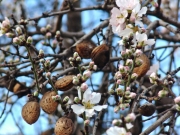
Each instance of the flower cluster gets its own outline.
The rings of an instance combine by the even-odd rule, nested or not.
[[[80,64],[81,60],[81,58],[77,52],[76,51],[73,55],[73,57],[70,57],[69,60],[71,65],[75,67],[79,66],[77,65]]]
[[[78,97],[75,97],[74,100],[75,104],[71,105],[71,108],[74,110],[72,111],[78,115],[83,114],[84,112],[86,117],[83,117],[85,125],[89,125],[87,124],[89,123],[87,118],[88,118],[92,117],[95,113],[95,109],[96,111],[100,111],[103,109],[107,108],[107,105],[97,105],[100,101],[101,97],[101,95],[100,93],[92,92],[89,88],[88,90],[88,86],[85,82],[86,80],[90,78],[92,73],[90,73],[94,71],[97,69],[97,65],[94,64],[94,62],[90,62],[88,66],[82,66],[82,67],[79,65],[81,61],[81,58],[77,52],[75,52],[72,57],[69,58],[70,64],[75,67],[78,67],[80,73],[73,77],[73,84],[77,86],[76,88],[78,91]]]
[[[114,112],[118,112],[120,109],[123,110],[124,110],[124,109],[129,107],[129,103],[132,102],[130,101],[136,97],[136,93],[132,92],[130,92],[130,87],[127,87],[126,90],[122,89],[123,88],[116,88],[115,91],[119,97],[120,98],[119,101],[118,105],[114,108]]]
[[[132,113],[128,114],[124,119],[124,117],[121,119],[117,119],[113,120],[112,124],[115,126],[111,127],[106,131],[107,135],[132,135],[130,134],[132,133],[127,131],[129,130],[134,126],[131,124],[136,118],[136,117],[134,113]]]

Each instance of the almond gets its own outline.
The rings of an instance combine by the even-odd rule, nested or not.
[[[153,114],[155,111],[155,106],[151,103],[147,103],[143,105],[139,108],[138,109],[139,113],[144,116],[149,116],[153,115]]]
[[[61,78],[55,82],[55,86],[58,90],[62,91],[66,91],[73,87],[73,81],[72,83],[73,79],[73,76],[75,75],[69,75],[65,76]]]
[[[58,104],[58,102],[54,101],[52,98],[52,96],[56,96],[58,94],[54,91],[49,91],[45,93],[40,101],[40,105],[44,112],[49,113],[47,114],[51,114],[55,112],[57,108]]]
[[[94,49],[91,54],[91,57],[94,62],[98,67],[102,69],[108,62],[109,60],[109,47],[105,44],[103,44],[99,46]]]
[[[36,101],[30,101],[28,102],[23,106],[22,111],[21,113],[23,118],[28,124],[32,124],[36,122],[38,120],[40,113],[40,106],[38,102]]]
[[[88,59],[91,58],[91,53],[96,46],[91,40],[85,40],[80,43],[76,45],[76,52],[78,52],[79,56],[82,58]]]
[[[74,125],[72,120],[66,117],[61,117],[56,123],[54,130],[55,135],[71,135],[72,134]]]

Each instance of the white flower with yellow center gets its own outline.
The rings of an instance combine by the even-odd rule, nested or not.
[[[101,111],[103,109],[107,108],[107,105],[97,105],[95,104],[99,103],[100,99],[101,99],[101,95],[100,93],[92,92],[92,91],[88,89],[84,92],[82,102],[82,105],[78,104],[75,104],[70,107],[73,109],[74,113],[76,113],[78,115],[82,114],[84,111],[86,115],[86,117],[91,117],[96,113],[93,111],[97,110],[95,111]],[[79,95],[79,99],[81,99],[81,94],[77,94]]]

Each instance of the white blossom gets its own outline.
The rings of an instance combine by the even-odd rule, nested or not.
[[[72,105],[71,108],[73,109],[74,113],[76,113],[78,115],[83,113],[84,112],[86,113],[86,117],[91,117],[96,113],[93,111],[97,110],[95,111],[101,111],[103,109],[107,108],[107,105],[97,105],[95,104],[99,103],[100,99],[101,99],[101,95],[100,93],[92,92],[92,91],[88,89],[84,92],[83,97],[82,104],[84,105],[76,104]],[[80,97],[79,97],[81,100],[81,96],[80,95],[80,94],[78,94]]]

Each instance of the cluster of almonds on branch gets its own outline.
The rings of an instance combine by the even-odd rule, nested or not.
[[[102,44],[98,46],[95,45],[92,41],[88,40],[85,40],[76,45],[76,49],[77,53],[81,56],[80,57],[87,59],[91,58],[98,67],[102,69],[107,63],[109,60],[109,46],[105,45],[107,44]]]

